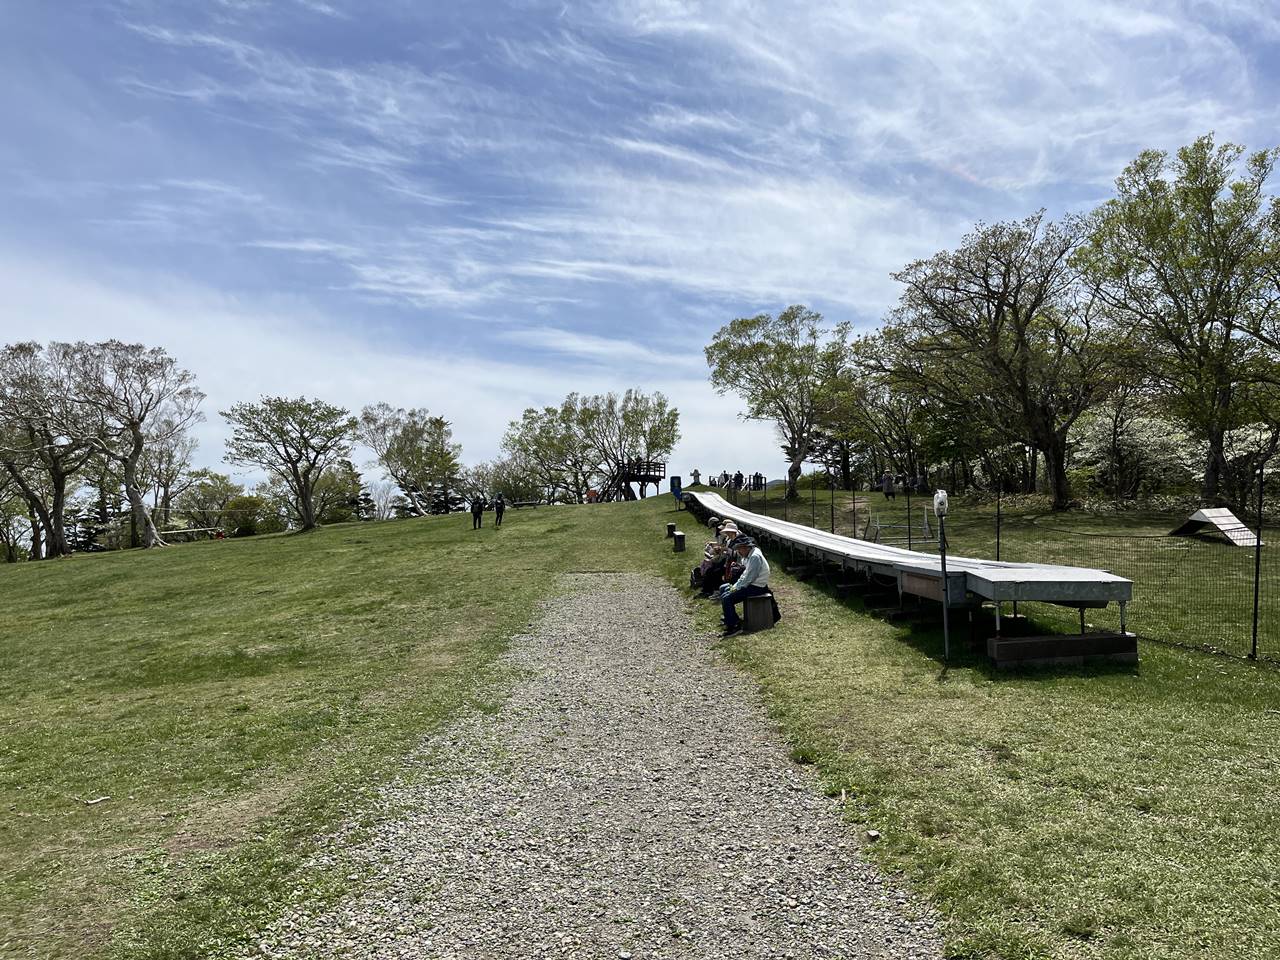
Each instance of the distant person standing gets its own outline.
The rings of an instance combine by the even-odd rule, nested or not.
[[[473,519],[473,530],[482,528],[482,518],[485,507],[485,501],[482,496],[478,495],[471,500],[470,509]]]
[[[744,476],[741,470],[738,470],[733,477],[733,488],[736,490],[741,490],[743,486]]]
[[[495,498],[494,502],[495,522],[495,527],[501,527],[505,508],[505,502],[502,494],[499,493]]]

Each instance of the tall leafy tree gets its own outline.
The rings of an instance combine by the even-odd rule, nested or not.
[[[1075,420],[1110,393],[1115,381],[1113,330],[1100,303],[1082,283],[1071,261],[1083,238],[1083,224],[1072,217],[1060,223],[1047,222],[1043,211],[1024,220],[976,227],[957,248],[910,264],[893,276],[905,287],[898,306],[878,336],[862,341],[859,352],[863,363],[883,377],[889,389],[912,392],[928,398],[944,414],[992,425],[1009,440],[1029,443],[1044,453],[1055,508],[1065,508],[1070,498],[1067,479],[1068,438]]]
[[[314,529],[320,519],[315,488],[327,470],[349,455],[357,423],[347,410],[323,401],[304,398],[263,397],[259,403],[237,403],[221,414],[232,427],[233,433],[227,441],[226,460],[231,463],[261,467],[287,491],[302,530]]]
[[[325,470],[315,488],[315,505],[318,522],[326,524],[349,522],[362,519],[364,510],[363,493],[363,481],[353,462],[348,459],[341,459]]]
[[[603,473],[602,484],[611,494],[631,499],[636,495],[623,479],[628,463],[635,461],[665,461],[679,439],[679,413],[662,393],[646,394],[637,389],[630,389],[620,398],[615,392],[583,398],[578,405],[576,422],[573,427],[585,442],[590,458],[598,463]]]
[[[5,563],[17,563],[22,557],[22,542],[28,528],[28,505],[10,476],[0,473],[0,552]]]
[[[846,326],[841,325],[831,334],[824,330],[822,316],[801,305],[792,305],[775,317],[766,313],[734,320],[719,330],[705,349],[712,384],[720,394],[735,393],[745,401],[744,418],[774,422],[777,428],[788,463],[787,496],[796,497],[796,483],[820,433],[820,424],[833,400],[830,390],[845,359]]]
[[[152,498],[152,514],[162,526],[169,525],[175,500],[195,481],[196,476],[191,469],[191,460],[197,445],[196,440],[183,429],[166,429],[158,431],[163,438],[151,443],[144,452],[140,469],[144,485],[150,487]]]
[[[1153,149],[1141,153],[1116,180],[1117,196],[1096,211],[1091,237],[1080,258],[1102,297],[1123,321],[1138,330],[1144,349],[1136,356],[1167,398],[1169,409],[1207,445],[1202,494],[1209,502],[1219,497],[1227,464],[1226,434],[1246,422],[1254,388],[1275,378],[1274,365],[1265,348],[1277,346],[1277,293],[1280,280],[1280,208],[1266,190],[1280,150],[1261,151],[1245,157],[1242,147],[1203,136],[1171,156]]]
[[[62,351],[47,351],[39,343],[27,342],[7,346],[0,354],[0,468],[22,496],[39,525],[36,539],[43,539],[43,555],[50,557],[63,556],[70,552],[63,518],[74,478],[96,452],[77,409],[71,403],[76,387]]]
[[[163,446],[201,417],[199,406],[204,397],[190,374],[162,349],[112,340],[96,343],[51,343],[48,349],[55,367],[66,371],[66,393],[48,408],[58,429],[67,436],[78,436],[88,442],[96,454],[118,467],[142,547],[163,545],[146,504],[141,473],[143,453],[150,447]]]
[[[394,408],[384,402],[364,407],[358,422],[358,438],[373,451],[383,469],[397,484],[417,515],[431,512],[432,491],[448,500],[450,487],[456,484],[461,474],[461,444],[454,441],[450,422],[442,417],[432,415],[425,408],[409,409]]]
[[[228,506],[231,500],[244,495],[244,487],[226,475],[206,469],[200,469],[191,472],[188,476],[190,483],[176,499],[176,512],[188,520],[193,527],[204,529],[226,529],[229,525]]]
[[[539,497],[549,502],[565,501],[584,503],[592,485],[598,482],[603,465],[599,453],[588,440],[582,428],[583,398],[575,393],[569,395],[560,405],[526,409],[519,420],[510,422],[502,442],[503,451],[519,473],[538,489]]]

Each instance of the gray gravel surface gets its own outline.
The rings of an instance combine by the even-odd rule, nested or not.
[[[389,787],[383,801],[400,811],[351,853],[358,879],[351,896],[317,914],[298,908],[260,935],[257,956],[418,958],[509,957],[787,957],[908,958],[941,956],[935,918],[861,858],[859,835],[839,817],[838,803],[822,796],[810,771],[791,763],[751,684],[726,663],[690,627],[685,600],[667,584],[639,575],[576,576],[505,656],[511,688],[497,713],[474,712],[431,738],[411,761],[420,768]]]

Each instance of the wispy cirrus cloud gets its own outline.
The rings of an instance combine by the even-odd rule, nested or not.
[[[1273,145],[1280,125],[1279,10],[1263,0],[1132,2],[1088,0],[1072,5],[924,0],[908,7],[863,1],[803,8],[773,0],[479,0],[465,4],[355,4],[345,0],[220,0],[184,6],[149,0],[112,0],[81,20],[28,4],[0,38],[0,167],[5,170],[0,238],[89,269],[146,269],[267,303],[288,295],[354,327],[396,331],[405,352],[483,353],[536,362],[566,389],[632,372],[682,392],[701,377],[697,349],[725,319],[799,300],[838,318],[873,324],[897,295],[890,271],[953,243],[974,220],[1020,216],[1043,205],[1056,214],[1098,203],[1123,165],[1145,147],[1172,149],[1207,131],[1257,147]]]

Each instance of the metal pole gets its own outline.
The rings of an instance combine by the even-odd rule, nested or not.
[[[997,479],[997,502],[996,525],[996,545],[995,558],[998,563],[1001,558],[1001,524],[1002,520],[1001,501],[1002,485],[999,479]]]
[[[913,549],[912,540],[912,513],[911,506],[910,483],[904,487],[904,493],[906,498],[907,512],[907,532],[908,550]]]
[[[835,481],[829,477],[831,502],[830,509],[831,513],[830,520],[830,532],[834,534],[835,532],[835,500],[834,496],[835,492]]]
[[[748,481],[747,488],[747,507],[748,511],[752,510],[752,484]]]
[[[811,527],[816,528],[816,472],[811,474]]]
[[[782,513],[784,522],[787,522],[787,518],[788,512],[787,505],[789,490],[789,482],[783,484],[783,508]]]
[[[1256,660],[1258,651],[1259,610],[1260,600],[1260,576],[1262,540],[1265,459],[1258,467],[1258,494],[1255,539],[1255,560],[1251,649],[1250,658]]]
[[[949,662],[949,584],[947,574],[946,555],[945,516],[940,516],[939,521],[939,540],[943,586],[944,626],[944,662]]]

